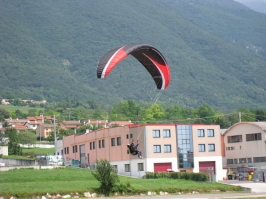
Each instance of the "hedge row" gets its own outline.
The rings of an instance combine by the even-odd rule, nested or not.
[[[209,181],[209,175],[205,173],[201,173],[185,172],[146,172],[146,173],[143,177],[143,178],[148,179],[162,178],[179,179],[183,179],[197,181]]]

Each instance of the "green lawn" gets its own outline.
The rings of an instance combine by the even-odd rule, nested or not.
[[[0,171],[0,196],[10,197],[12,195],[17,197],[15,198],[28,198],[33,196],[51,194],[51,195],[60,194],[68,194],[77,192],[81,194],[86,191],[94,192],[100,185],[100,184],[92,175],[90,170],[84,169],[64,168],[59,169],[44,170],[22,169],[18,169],[7,171]],[[119,178],[121,183],[125,184],[130,184],[131,189],[136,193],[147,193],[147,191],[166,191],[170,193],[176,193],[180,191],[188,192],[195,191],[202,193],[207,193],[212,191],[210,190],[235,191],[232,189],[240,188],[234,186],[226,185],[219,183],[197,182],[184,180],[166,179],[139,179],[120,176]]]
[[[26,106],[20,106],[6,105],[0,104],[0,109],[3,109],[7,111],[14,111],[19,110],[23,113],[26,113],[27,114],[29,109],[36,109],[38,111],[40,110],[44,110],[44,108],[38,108]]]
[[[54,155],[55,149],[53,148],[22,148],[22,153],[32,153],[36,155]]]

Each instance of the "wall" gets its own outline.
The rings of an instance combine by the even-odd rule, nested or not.
[[[8,146],[0,146],[0,155],[8,156]]]
[[[5,164],[5,166],[21,166],[32,165],[36,165],[38,164],[37,161],[33,160],[22,160],[12,159],[8,159],[0,158],[0,162]]]

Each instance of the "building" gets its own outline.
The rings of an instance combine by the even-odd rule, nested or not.
[[[60,123],[60,128],[65,129],[74,129],[72,130],[79,128],[81,125],[80,121],[75,121],[73,120],[69,121],[65,121],[65,120]]]
[[[109,128],[104,128],[81,135],[74,135],[63,137],[63,152],[65,160],[69,162],[73,159],[80,160],[82,167],[92,166],[96,161],[96,159],[107,159],[117,170],[121,174],[139,177],[145,175],[145,172],[169,171],[192,172],[209,172],[213,181],[221,180],[226,176],[226,172],[222,167],[222,158],[220,125],[207,125],[197,124],[186,125],[164,124],[152,124],[138,125],[134,124]],[[139,148],[142,152],[143,159],[139,159],[137,156],[133,156],[127,152],[127,146],[133,138],[135,142],[139,140]]]
[[[0,146],[0,155],[8,156],[8,146]]]
[[[46,138],[50,136],[51,132],[54,132],[54,124],[48,124],[44,123],[44,124],[39,125],[36,130],[36,135],[37,137],[41,137]]]
[[[227,162],[227,166],[231,171],[232,169],[235,173],[240,172],[238,168],[249,167],[254,167],[259,170],[266,170],[266,144],[265,146],[266,138],[266,122],[240,122],[235,124],[228,129],[224,133],[224,145],[225,155]]]

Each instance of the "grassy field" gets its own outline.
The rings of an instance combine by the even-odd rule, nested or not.
[[[31,109],[36,109],[37,111],[42,110],[44,110],[44,108],[39,108],[24,106],[20,106],[6,105],[0,104],[0,109],[3,109],[7,111],[14,111],[19,110],[23,113],[28,113],[28,110]]]
[[[86,191],[93,192],[101,185],[92,175],[90,170],[85,169],[64,168],[48,170],[18,169],[7,171],[0,171],[0,195],[7,197],[14,196],[17,198],[29,198],[33,196],[37,196],[46,195],[48,192],[50,195],[63,194],[78,193],[82,194]],[[240,187],[226,185],[219,183],[197,182],[185,180],[163,179],[139,179],[120,176],[119,178],[121,183],[128,186],[135,193],[147,193],[147,191],[166,191],[170,193],[198,191],[200,193],[207,193],[213,190],[228,191],[235,191],[232,189],[236,189],[240,190]]]
[[[32,153],[36,155],[54,155],[55,149],[53,148],[22,148],[22,153]]]

